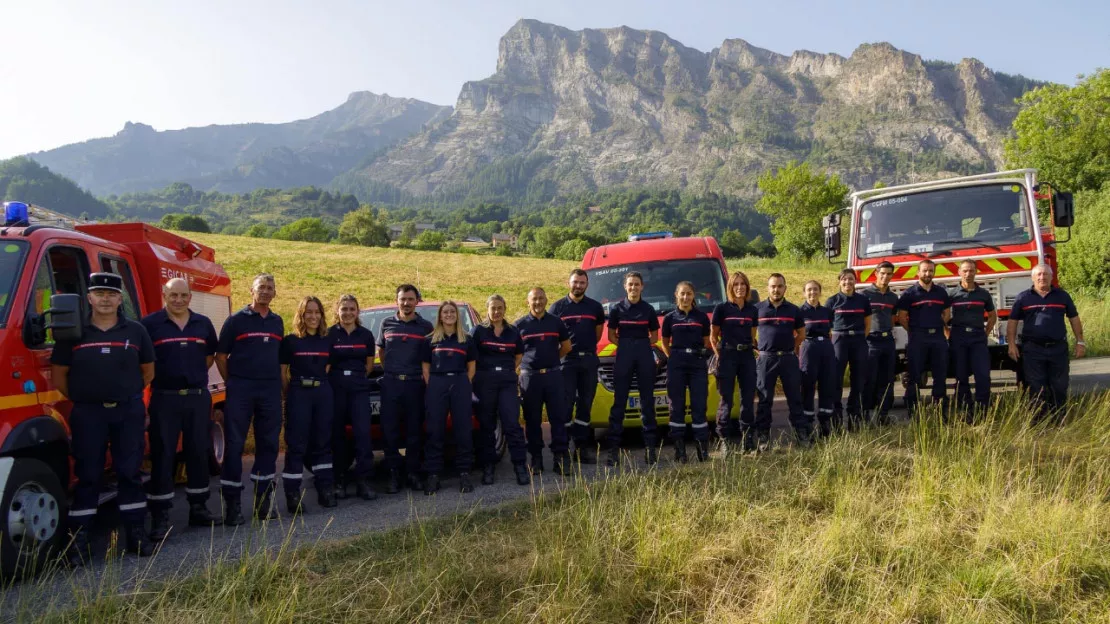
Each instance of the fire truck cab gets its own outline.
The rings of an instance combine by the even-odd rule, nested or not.
[[[970,258],[977,266],[977,284],[991,294],[1000,319],[989,338],[993,368],[1014,368],[1006,353],[1006,323],[1016,295],[1031,286],[1030,275],[1034,266],[1046,262],[1056,273],[1057,263],[1056,245],[1069,240],[1057,238],[1057,228],[1070,228],[1074,221],[1072,194],[1056,191],[1047,183],[1038,183],[1035,169],[1021,169],[860,191],[850,195],[847,266],[855,271],[861,289],[874,287],[876,265],[887,260],[896,268],[889,288],[899,294],[916,281],[919,261],[931,258],[936,264],[934,282],[947,288],[959,283],[959,263]],[[841,215],[836,213],[824,218],[826,254],[830,259],[841,255]],[[904,364],[905,332],[899,327],[894,329],[901,368]],[[1047,201],[1047,210],[1039,209],[1038,201]]]
[[[133,321],[162,307],[161,285],[170,278],[187,278],[193,289],[192,309],[208,316],[218,328],[230,314],[230,278],[215,260],[213,249],[146,224],[77,224],[63,219],[24,227],[0,227],[0,414],[0,576],[7,578],[36,573],[50,554],[64,545],[64,522],[71,476],[70,439],[68,421],[71,405],[52,384],[50,358],[55,333],[72,332],[88,312],[85,296],[89,274],[100,270],[121,274],[125,286],[121,312]],[[217,467],[222,460],[224,383],[213,366],[209,380],[213,403],[213,454],[210,460]],[[61,322],[62,308],[68,306],[70,327]],[[101,494],[101,504],[115,496],[110,487]]]

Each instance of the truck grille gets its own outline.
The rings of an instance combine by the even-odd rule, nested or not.
[[[599,381],[608,391],[613,392],[615,387],[614,382],[614,366],[611,364],[603,364],[599,366],[598,373]],[[653,391],[665,391],[667,378],[666,370],[664,369],[657,372],[654,380]],[[636,394],[639,390],[639,382],[638,378],[634,378],[631,385],[630,394]]]

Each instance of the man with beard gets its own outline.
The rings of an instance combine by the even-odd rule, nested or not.
[[[571,350],[565,357],[562,364],[566,417],[574,444],[574,459],[583,464],[596,464],[594,431],[591,425],[591,411],[598,381],[598,366],[597,346],[606,320],[605,310],[600,303],[585,295],[589,282],[587,272],[577,267],[569,276],[569,294],[551,305],[548,312],[560,318],[570,330]]]
[[[798,351],[806,335],[805,320],[799,307],[785,299],[786,285],[785,277],[779,273],[772,273],[768,281],[769,298],[755,305],[757,316],[757,394],[759,401],[756,413],[755,432],[747,431],[744,436],[757,435],[756,452],[765,452],[769,448],[775,385],[780,379],[788,405],[790,422],[795,431],[797,441],[803,448],[812,446],[813,418],[803,413],[801,397],[801,376]],[[751,446],[745,439],[745,449]]]
[[[867,337],[868,354],[867,380],[865,384],[864,397],[865,420],[873,420],[878,424],[886,424],[893,399],[893,388],[895,376],[896,352],[892,316],[899,297],[888,287],[895,268],[892,263],[883,261],[875,269],[875,288],[865,290],[863,294],[868,298],[872,314],[870,332]]]
[[[974,260],[964,259],[959,266],[961,282],[950,290],[952,301],[952,318],[950,332],[950,347],[952,351],[956,382],[956,401],[960,408],[969,410],[968,419],[973,419],[976,413],[983,414],[987,408],[991,387],[991,361],[987,338],[997,322],[997,314],[992,296],[985,289],[978,287],[975,281],[977,266]],[[974,408],[972,411],[972,395],[969,381],[973,374],[975,381]]]
[[[946,387],[948,356],[948,344],[944,331],[945,326],[949,319],[952,300],[947,290],[932,283],[936,265],[931,259],[922,259],[918,265],[918,282],[907,289],[897,301],[898,323],[907,330],[909,337],[907,348],[908,370],[907,397],[907,408],[912,416],[918,401],[918,385],[924,372],[930,370],[932,377],[932,401],[943,405],[946,399]]]

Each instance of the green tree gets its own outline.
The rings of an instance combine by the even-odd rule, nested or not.
[[[368,205],[357,210],[347,213],[343,218],[338,230],[338,239],[340,243],[367,246],[389,247],[389,241],[388,230],[385,224],[380,221]]]
[[[211,228],[205,219],[197,215],[181,215],[177,222],[177,229],[190,232],[211,233]]]
[[[333,236],[333,231],[322,219],[314,217],[306,217],[282,226],[272,237],[278,239],[294,241],[317,242],[328,242]]]
[[[554,251],[554,258],[565,260],[580,261],[591,246],[589,242],[579,238],[574,238],[563,243]]]
[[[840,181],[838,176],[813,171],[808,163],[792,161],[776,171],[766,173],[759,178],[758,185],[763,194],[756,204],[756,210],[775,219],[771,226],[775,247],[780,251],[797,258],[810,258],[823,249],[824,234],[821,224],[821,218],[845,206],[849,188]]]
[[[272,229],[264,224],[257,223],[250,226],[245,232],[245,236],[253,238],[270,238],[273,233]]]
[[[1086,191],[1076,195],[1076,221],[1071,242],[1058,246],[1059,252],[1060,279],[1067,288],[1087,287],[1102,289],[1110,287],[1110,182],[1106,182],[1100,192]]]
[[[576,233],[572,228],[544,226],[537,228],[533,231],[533,239],[528,248],[531,253],[536,256],[548,258],[555,257],[555,253],[558,248],[566,242],[576,238]]]
[[[163,216],[159,222],[159,227],[163,229],[173,230],[179,228],[180,215],[172,213],[163,215]]]
[[[434,230],[426,230],[418,235],[413,242],[413,246],[418,250],[433,251],[437,251],[442,249],[446,243],[446,233]]]
[[[759,257],[773,257],[777,255],[777,251],[773,243],[764,239],[763,235],[759,235],[748,244],[750,254]]]
[[[745,236],[738,231],[729,229],[724,231],[720,236],[719,243],[723,253],[727,257],[744,257],[750,253],[749,244]]]
[[[1060,185],[1061,189],[1074,191],[1099,190],[1110,177],[1110,69],[1104,69],[1084,78],[1073,88],[1057,84],[1046,85],[1028,92],[1019,99],[1021,109],[1013,123],[1014,136],[1005,143],[1005,158],[1011,166],[1038,168],[1041,179]]]

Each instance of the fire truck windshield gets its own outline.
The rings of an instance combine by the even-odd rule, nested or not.
[[[6,327],[8,312],[15,294],[14,290],[18,283],[28,246],[24,241],[0,241],[0,328]]]
[[[857,256],[862,259],[902,254],[929,254],[940,251],[980,247],[997,248],[1002,245],[1024,244],[1032,240],[1033,234],[1029,221],[1025,189],[1021,184],[993,184],[932,190],[878,199],[864,203],[859,210]]]
[[[725,300],[725,285],[720,265],[717,260],[702,260],[680,260],[637,263],[588,270],[589,280],[587,295],[601,303],[607,310],[626,296],[623,286],[624,276],[631,271],[637,271],[643,276],[644,288],[641,296],[644,301],[650,304],[661,314],[674,309],[674,291],[679,281],[693,282],[695,294],[695,306],[709,313],[715,305]]]

